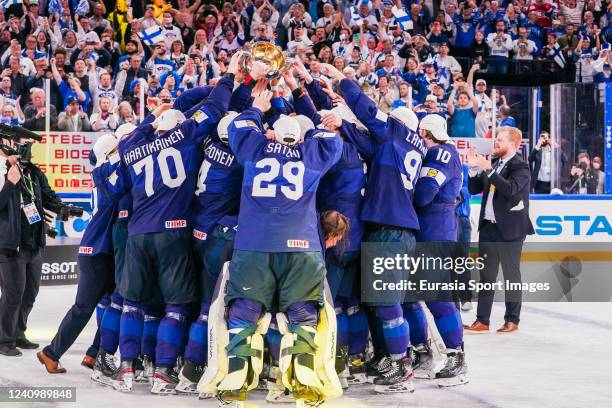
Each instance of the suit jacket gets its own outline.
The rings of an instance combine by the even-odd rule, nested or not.
[[[530,184],[531,186],[531,190],[534,190],[537,179],[541,167],[542,161],[542,150],[533,148],[531,152],[528,159],[531,170],[531,180]]]
[[[491,183],[495,186],[495,193],[493,197],[493,207],[496,221],[504,241],[511,241],[524,240],[527,235],[532,235],[534,231],[529,215],[530,168],[527,162],[516,155],[503,167],[500,173],[493,172],[488,176],[482,172],[473,177],[469,177],[468,186],[470,194],[483,194],[479,223],[479,231],[482,226]]]

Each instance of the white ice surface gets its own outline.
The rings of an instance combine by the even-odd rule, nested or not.
[[[323,407],[437,407],[452,408],[475,407],[570,407],[574,408],[591,407],[612,408],[612,352],[609,347],[612,340],[612,303],[530,303],[523,305],[522,319],[519,332],[511,334],[466,335],[465,340],[470,383],[459,387],[440,389],[432,381],[416,380],[415,394],[382,396],[374,393],[371,385],[349,389],[342,398],[327,402]],[[132,394],[122,394],[92,383],[89,378],[89,371],[80,366],[80,362],[95,332],[95,319],[92,319],[75,344],[61,360],[68,373],[61,375],[48,375],[36,359],[35,351],[26,351],[21,358],[0,357],[0,386],[13,385],[46,386],[77,386],[77,403],[49,404],[16,404],[0,403],[0,407],[21,406],[66,406],[113,408],[137,406],[142,407],[182,407],[187,406],[216,407],[216,400],[199,401],[195,398],[182,396],[151,396],[144,385],[138,385]],[[64,314],[73,303],[76,286],[42,287],[30,319],[27,337],[44,345],[50,341]],[[503,302],[493,306],[492,330],[503,324]],[[250,406],[266,407],[264,392],[252,392],[249,397]],[[463,314],[465,323],[474,321],[474,312]]]

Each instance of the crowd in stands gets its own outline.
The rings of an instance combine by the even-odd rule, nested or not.
[[[434,113],[448,118],[450,136],[483,137],[491,130],[494,115],[498,125],[516,125],[502,94],[492,95],[484,79],[473,80],[480,73],[506,74],[517,64],[542,63],[526,67],[564,72],[566,81],[606,83],[611,80],[612,3],[596,0],[433,1],[372,0],[342,1],[237,0],[225,3],[196,0],[153,0],[152,4],[143,0],[8,0],[0,17],[0,62],[3,66],[0,87],[0,121],[22,125],[33,130],[44,130],[48,115],[51,128],[66,131],[109,131],[126,122],[137,122],[142,110],[140,92],[163,99],[173,99],[187,88],[214,83],[225,71],[230,55],[259,41],[270,41],[281,47],[289,58],[300,58],[314,78],[330,88],[335,84],[320,72],[320,63],[330,63],[360,83],[384,113],[405,105],[421,116]],[[50,110],[45,109],[45,78],[50,79]],[[289,100],[291,96],[281,81],[278,92]]]

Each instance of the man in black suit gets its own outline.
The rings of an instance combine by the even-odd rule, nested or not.
[[[468,154],[469,177],[468,188],[471,194],[483,194],[479,221],[479,256],[484,259],[484,267],[480,273],[480,283],[492,283],[496,281],[501,263],[505,282],[521,283],[520,262],[523,241],[527,235],[533,234],[534,230],[529,217],[530,166],[516,154],[521,142],[521,131],[513,127],[500,127],[494,142],[494,155],[497,159],[493,163],[484,156],[476,154],[473,148]],[[494,290],[479,291],[477,319],[472,325],[464,327],[469,332],[488,332],[493,299]],[[521,291],[506,291],[506,312],[504,317],[505,323],[497,332],[512,332],[517,330],[520,318],[521,298]]]

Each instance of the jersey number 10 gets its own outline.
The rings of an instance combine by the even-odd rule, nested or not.
[[[156,159],[161,175],[162,180],[165,185],[170,188],[175,188],[181,186],[186,179],[186,175],[182,159],[181,154],[178,150],[172,147],[169,147],[160,151]],[[144,168],[145,178],[145,192],[148,197],[152,196],[155,192],[154,187],[154,183],[155,161],[153,156],[148,156],[132,165],[136,175],[140,175]],[[173,161],[176,174],[174,178],[170,173],[168,162],[169,158]]]

